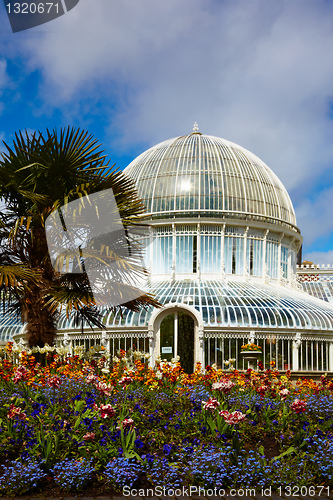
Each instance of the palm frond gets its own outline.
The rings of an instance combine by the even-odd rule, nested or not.
[[[24,282],[28,283],[31,282],[35,284],[39,283],[40,277],[40,273],[25,266],[20,264],[15,265],[0,265],[0,288],[4,287],[7,289],[13,288],[16,289],[23,286]]]
[[[85,249],[86,270],[100,270],[100,282],[110,282],[120,305],[112,308],[122,311],[125,306],[134,312],[144,307],[158,307],[159,303],[149,294],[140,290],[135,284],[137,278],[145,276],[147,271],[143,268],[139,240],[140,225],[146,222],[144,205],[137,195],[134,182],[128,178],[114,165],[110,166],[106,156],[97,140],[88,132],[69,127],[58,130],[48,130],[44,133],[37,131],[32,134],[18,131],[11,147],[4,142],[5,150],[0,155],[0,198],[7,206],[0,219],[0,295],[20,303],[22,313],[29,324],[27,329],[31,342],[41,343],[55,334],[57,313],[64,308],[67,315],[73,314],[101,327],[101,318],[96,306],[87,273],[77,274],[62,274],[63,268],[54,269],[48,250],[45,222],[52,212],[73,201],[109,189],[113,192],[124,231],[115,248],[107,242],[107,235],[96,236],[83,221],[81,226],[89,242]],[[73,250],[66,252],[66,247],[59,258],[61,264],[74,258],[80,263],[79,251]]]

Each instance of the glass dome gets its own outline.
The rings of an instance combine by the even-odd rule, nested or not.
[[[249,218],[267,221],[280,221],[296,227],[296,219],[293,206],[285,187],[269,167],[255,155],[238,145],[223,139],[194,132],[188,135],[171,139],[156,145],[140,155],[123,171],[135,181],[137,189],[147,208],[147,213],[154,218],[183,217],[214,217]]]

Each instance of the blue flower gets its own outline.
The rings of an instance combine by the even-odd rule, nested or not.
[[[92,464],[92,460],[88,461],[84,459],[80,461],[74,459],[70,460],[67,459],[55,465],[51,471],[57,484],[66,491],[78,491],[82,490],[85,485],[88,484],[91,479],[94,469]]]
[[[172,449],[172,445],[166,444],[165,444],[163,448],[163,451],[165,455],[169,455],[171,453]]]
[[[118,489],[122,489],[125,485],[132,487],[143,471],[141,464],[137,464],[130,460],[125,458],[117,458],[108,463],[105,470],[104,475],[107,482],[113,485]]]
[[[11,495],[16,494],[20,494],[32,491],[46,475],[35,461],[28,461],[24,460],[23,462],[18,462],[14,461],[2,467],[2,473],[0,477],[0,489],[1,493],[7,493]]]
[[[136,439],[134,442],[134,443],[136,447],[136,448],[140,449],[144,447],[144,443],[139,439]]]

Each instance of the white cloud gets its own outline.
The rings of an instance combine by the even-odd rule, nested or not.
[[[110,139],[116,137],[118,148],[129,148],[136,144],[151,144],[191,131],[194,120],[198,121],[201,132],[228,138],[251,150],[266,162],[278,175],[291,193],[293,201],[298,205],[298,220],[305,236],[313,241],[325,231],[333,231],[329,219],[330,207],[318,201],[324,222],[321,228],[312,219],[312,205],[304,200],[304,195],[310,196],[318,181],[333,164],[333,122],[329,115],[333,76],[333,5],[325,0],[269,0],[170,0],[166,2],[151,0],[82,0],[70,13],[52,22],[52,29],[39,36],[27,33],[21,49],[31,70],[42,70],[43,78],[40,91],[45,101],[45,108],[60,107],[77,116],[90,99],[93,106],[100,97],[110,101],[110,108],[105,104]]]
[[[111,125],[121,127],[121,134],[125,142],[162,140],[177,133],[187,133],[195,118],[204,131],[222,135],[254,150],[281,175],[289,188],[297,186],[302,175],[311,176],[313,161],[328,139],[323,132],[328,125],[327,109],[333,74],[333,27],[331,21],[331,7],[325,2],[308,0],[289,2],[254,0],[250,2],[244,0],[220,2],[203,0],[171,0],[167,2],[124,0],[120,2],[109,0],[81,0],[78,6],[65,16],[53,22],[54,32],[46,32],[42,42],[36,37],[27,38],[25,46],[30,51],[30,66],[42,69],[45,79],[44,93],[49,105],[62,103],[99,90],[102,94],[119,99],[115,114],[110,119]],[[328,159],[333,156],[333,150],[329,149]]]

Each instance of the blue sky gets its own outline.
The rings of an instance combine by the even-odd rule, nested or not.
[[[318,263],[333,263],[333,2],[329,0],[113,0],[80,0],[79,4],[64,16],[40,27],[13,34],[2,2],[0,6],[0,138],[10,143],[16,130],[23,129],[34,130],[70,125],[87,129],[102,143],[112,162],[123,168],[136,156],[151,146],[166,139],[191,132],[194,121],[198,121],[201,132],[225,138],[241,145],[256,154],[274,170],[288,190],[295,208],[298,224],[304,238],[303,257]]]

